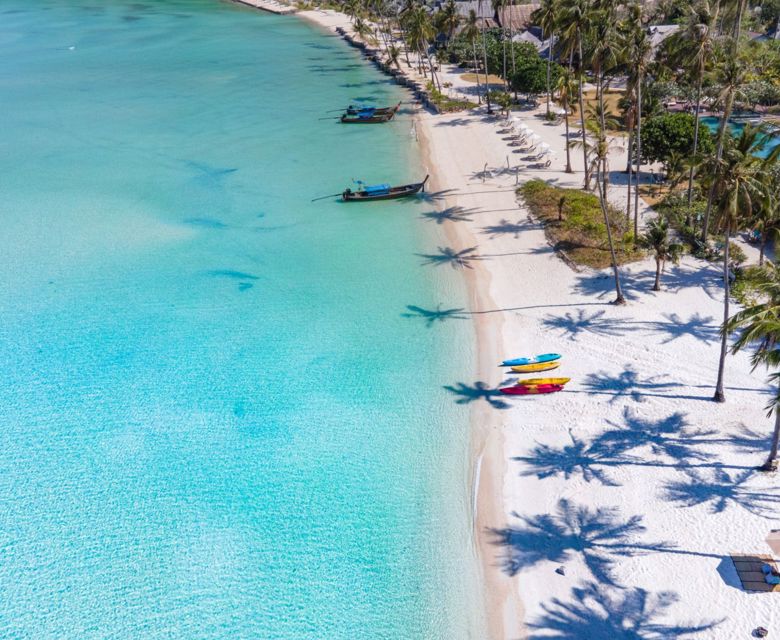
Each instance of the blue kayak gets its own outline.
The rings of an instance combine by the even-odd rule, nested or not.
[[[533,357],[510,359],[512,360],[506,360],[501,363],[501,366],[515,366],[551,362],[561,358],[561,354],[551,353],[541,354]]]

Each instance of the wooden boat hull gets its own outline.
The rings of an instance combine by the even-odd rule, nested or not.
[[[350,124],[364,124],[385,123],[391,121],[395,115],[395,111],[377,115],[369,117],[364,117],[344,115],[341,116],[341,123]]]
[[[526,373],[548,371],[559,367],[560,362],[549,362],[545,363],[531,364],[526,365],[512,366],[511,371],[518,373]]]
[[[515,366],[550,362],[561,358],[561,354],[552,353],[548,353],[530,357],[524,357],[506,360],[501,363],[501,366]]]
[[[557,378],[553,377],[541,378],[517,379],[516,386],[530,386],[553,385],[564,385],[570,381],[570,378],[566,377],[561,377]]]
[[[424,188],[429,176],[426,176],[422,182],[390,188],[388,191],[374,194],[364,191],[360,191],[354,192],[349,189],[343,192],[342,199],[347,202],[353,202],[383,200],[397,199],[412,196],[424,190]]]
[[[397,105],[389,107],[384,107],[372,109],[375,115],[381,115],[386,114],[391,112],[394,114],[398,112],[402,103],[400,101]],[[356,115],[362,111],[363,109],[355,107],[351,105],[347,108],[346,113],[348,115]]]
[[[540,385],[538,386],[517,386],[501,388],[500,392],[507,395],[532,395],[554,393],[563,390],[563,385]]]

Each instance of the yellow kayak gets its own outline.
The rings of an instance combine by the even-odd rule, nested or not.
[[[544,363],[540,363],[516,366],[512,366],[511,370],[515,372],[522,373],[538,372],[550,370],[557,368],[559,366],[559,362],[548,362]]]
[[[555,378],[540,378],[518,379],[516,384],[523,386],[555,385],[564,385],[571,380],[567,377]]]

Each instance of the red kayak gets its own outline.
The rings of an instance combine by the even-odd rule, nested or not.
[[[521,385],[510,387],[500,388],[500,392],[509,395],[525,395],[544,394],[557,392],[563,390],[564,386],[563,385],[549,384],[548,385],[526,386]]]

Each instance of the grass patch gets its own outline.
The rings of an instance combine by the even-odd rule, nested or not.
[[[576,263],[596,268],[602,268],[612,265],[603,214],[597,197],[593,194],[575,189],[568,189],[552,186],[537,178],[526,183],[517,190],[533,215],[544,223],[546,235],[557,250],[562,250]],[[618,261],[621,264],[640,259],[643,254],[633,249],[633,237],[623,213],[609,206],[610,223]],[[559,207],[562,207],[562,220],[559,220]]]
[[[435,104],[438,110],[443,113],[459,111],[471,109],[477,106],[477,104],[466,100],[458,99],[453,99],[434,88],[433,84],[429,82],[427,88],[431,102]]]
[[[615,133],[625,133],[625,125],[623,121],[623,115],[619,105],[620,100],[624,96],[624,92],[619,90],[612,89],[606,91],[604,95],[604,101],[607,115],[611,116],[617,120],[619,124],[619,129],[612,129],[607,125],[607,129]],[[590,110],[598,106],[597,94],[595,90],[591,90],[583,92],[583,100],[587,119]],[[570,122],[574,123],[579,122],[579,104],[576,94],[571,104],[572,112],[570,116]]]
[[[459,77],[466,82],[484,85],[485,78],[484,74],[464,73]],[[492,89],[497,88],[503,89],[505,82],[501,77],[494,74],[488,74],[488,83]]]

